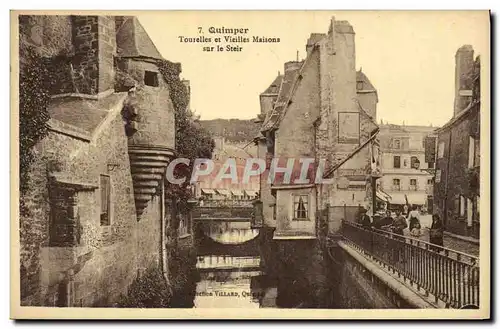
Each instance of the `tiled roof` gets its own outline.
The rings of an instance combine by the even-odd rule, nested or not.
[[[96,100],[92,99],[86,99],[71,97],[56,98],[52,100],[49,106],[49,112],[51,119],[54,119],[77,128],[87,133],[92,134],[110,112],[113,107],[123,99],[123,93],[116,93],[101,99]]]
[[[283,77],[280,73],[270,85],[262,94],[278,94],[281,84]]]
[[[436,128],[434,131],[437,133],[439,133],[447,129],[452,126],[456,123],[460,121],[464,118],[469,114],[473,112],[473,109],[478,110],[479,110],[480,106],[480,102],[479,101],[476,101],[469,103],[469,105],[463,110],[452,118],[444,125],[440,128]]]
[[[294,84],[300,72],[303,65],[303,61],[300,66],[293,67],[287,70],[283,76],[278,96],[273,110],[269,112],[264,122],[262,132],[273,128],[277,128],[279,122],[284,114],[293,90]]]
[[[363,90],[371,90],[376,91],[376,89],[365,74],[361,71],[357,71],[356,74],[356,78],[357,82],[361,81],[364,83]]]
[[[117,30],[116,36],[117,50],[117,57],[141,57],[164,60],[162,56],[137,18],[133,16],[126,16],[119,19],[123,19],[123,23]]]

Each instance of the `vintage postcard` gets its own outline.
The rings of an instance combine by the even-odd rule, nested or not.
[[[11,124],[12,130],[11,317],[17,319],[243,319],[486,319],[490,317],[490,12],[483,11],[11,11]]]

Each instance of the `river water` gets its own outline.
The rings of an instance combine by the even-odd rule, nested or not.
[[[194,303],[194,307],[199,308],[247,308],[276,307],[277,287],[271,283],[269,279],[261,270],[259,266],[260,262],[260,257],[237,257],[212,255],[214,256],[208,256],[198,257],[197,266],[199,273],[199,281],[196,285],[196,290]]]

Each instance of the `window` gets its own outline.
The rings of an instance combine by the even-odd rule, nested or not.
[[[428,164],[428,168],[431,169],[435,168],[434,167],[434,162],[429,162]]]
[[[427,182],[428,185],[432,185],[433,183],[432,179],[428,179]]]
[[[151,86],[153,87],[157,87],[159,86],[158,73],[156,72],[149,71],[145,71],[144,77],[144,81],[145,85]]]
[[[476,209],[477,219],[475,220],[479,220],[480,206],[480,196],[476,196]]]
[[[393,143],[393,147],[396,149],[400,149],[401,147],[401,140],[399,139],[394,139]]]
[[[106,175],[100,175],[101,202],[100,221],[100,226],[110,226],[110,194],[111,190],[110,181],[110,176]]]
[[[467,226],[471,227],[472,226],[473,214],[473,203],[471,199],[468,198],[466,199],[467,203]]]
[[[298,196],[294,196],[294,219],[299,220],[307,220],[308,218],[308,195],[296,195]]]
[[[480,139],[476,139],[474,140],[475,144],[475,152],[474,166],[476,167],[480,166]]]
[[[396,168],[400,168],[401,166],[401,160],[400,156],[394,156],[393,163],[393,167]]]
[[[400,190],[400,179],[393,179],[393,190]]]
[[[357,90],[363,90],[363,81],[357,81]]]
[[[420,165],[420,160],[419,162],[418,157],[414,156],[412,156],[410,161],[411,163],[411,168],[414,169],[419,169]]]
[[[473,168],[475,163],[475,139],[471,136],[469,136],[469,141],[468,160],[468,166],[469,168]]]
[[[459,202],[458,200],[459,206],[459,215],[461,216],[465,216],[466,207],[465,202],[465,197],[462,195],[459,196]]]
[[[438,145],[438,158],[443,158],[444,156],[444,142],[440,142]]]
[[[417,189],[417,180],[415,179],[410,179],[410,190],[412,190],[416,191]]]

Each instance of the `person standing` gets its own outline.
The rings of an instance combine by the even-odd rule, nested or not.
[[[405,217],[401,214],[401,210],[397,208],[396,212],[396,216],[393,221],[392,228],[393,233],[397,234],[397,236],[394,236],[393,249],[392,254],[393,260],[399,262],[404,260],[403,256],[404,252],[404,245],[405,241],[404,234],[404,230],[408,225]]]
[[[443,244],[444,226],[438,214],[433,214],[432,219],[432,224],[429,231],[429,242],[435,245],[441,246],[442,248]],[[431,249],[435,251],[439,251],[439,248],[431,245]]]
[[[382,227],[392,225],[393,221],[392,215],[390,210],[387,210],[385,214],[385,216],[382,221]]]
[[[361,225],[365,228],[371,228],[372,224],[370,217],[367,213],[367,211],[366,209],[362,209],[361,216],[361,221],[360,219]]]
[[[401,210],[399,209],[397,210],[396,211],[396,216],[393,221],[392,225],[393,229],[393,233],[400,235],[404,235],[404,230],[407,226],[408,227],[406,219],[401,213]]]
[[[416,205],[413,205],[412,209],[409,213],[408,215],[409,223],[409,228],[410,232],[414,229],[420,229],[420,214]]]
[[[407,204],[404,204],[403,207],[403,215],[406,216],[407,216],[408,212],[408,208],[409,209]]]

